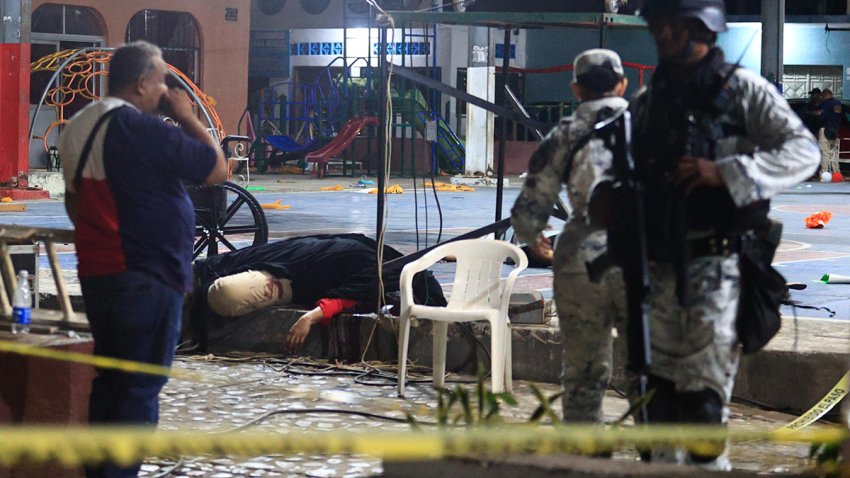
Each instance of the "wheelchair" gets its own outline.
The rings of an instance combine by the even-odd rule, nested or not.
[[[234,251],[247,245],[253,246],[266,244],[268,240],[268,223],[262,208],[254,196],[244,188],[231,181],[227,181],[219,185],[192,187],[189,192],[195,210],[195,240],[193,248],[193,260],[202,254],[210,256],[229,251]],[[232,145],[250,141],[247,136],[228,135],[220,142],[227,158],[231,157]]]

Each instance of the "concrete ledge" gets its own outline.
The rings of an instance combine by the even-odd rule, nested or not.
[[[848,355],[835,353],[799,352],[768,350],[742,359],[733,394],[758,405],[778,410],[799,413],[807,410],[825,396],[829,391],[847,371]],[[833,410],[832,415],[838,410]]]
[[[293,324],[307,311],[298,309],[274,308],[257,312],[233,319],[218,319],[208,326],[208,351],[219,354],[236,351],[261,353],[286,354],[286,337]],[[346,314],[333,321],[329,327],[313,327],[297,355],[313,357],[325,357],[331,360],[359,361],[361,356],[361,335],[365,343],[368,338],[369,331],[366,327],[375,324],[373,319]],[[390,331],[386,330],[381,333],[385,342],[391,337],[394,345],[394,336]]]
[[[743,357],[734,392],[735,396],[775,409],[795,413],[806,411],[824,396],[845,372],[850,361],[850,325],[840,321],[807,321],[796,331],[789,320],[767,349],[755,354]],[[301,355],[357,362],[365,353],[365,359],[391,362],[397,360],[396,321],[388,318],[377,322],[372,316],[342,315],[327,328],[315,328],[309,336]],[[287,309],[272,309],[234,320],[210,331],[210,352],[244,351],[285,354],[285,336],[291,326],[304,311]],[[515,379],[541,382],[558,383],[561,366],[560,332],[556,325],[514,325],[512,329],[513,349],[513,375]],[[488,366],[489,326],[485,323],[470,323],[468,327],[450,323],[447,352],[447,370],[467,374],[475,374],[479,361]],[[409,358],[417,364],[430,366],[432,362],[431,321],[413,321],[411,328]],[[615,371],[615,383],[620,383],[623,373],[621,364]]]
[[[50,196],[55,198],[64,196],[65,190],[65,185],[63,173],[55,171],[31,171],[28,178],[29,185],[40,188],[48,192]]]
[[[462,476],[466,478],[513,478],[517,477],[530,478],[587,478],[694,477],[754,478],[763,475],[759,473],[742,471],[720,472],[711,472],[689,467],[669,465],[636,463],[632,461],[623,461],[599,459],[568,455],[532,456],[511,455],[506,457],[490,457],[481,459],[465,458],[452,458],[436,461],[384,462],[384,476],[388,478],[431,478],[437,476]],[[805,474],[777,474],[772,476],[818,477],[815,473]]]
[[[475,187],[497,187],[497,178],[493,177],[475,176],[453,176],[450,180],[451,184]],[[510,182],[508,178],[503,178],[503,187],[509,187],[509,182]]]

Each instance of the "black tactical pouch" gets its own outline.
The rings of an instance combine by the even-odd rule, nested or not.
[[[743,347],[743,352],[747,354],[759,351],[775,336],[781,326],[780,306],[786,299],[787,293],[786,280],[771,264],[775,250],[778,245],[782,227],[780,223],[773,222],[768,230],[760,234],[747,233],[742,239],[741,249],[739,257],[741,290],[736,325],[739,340]]]

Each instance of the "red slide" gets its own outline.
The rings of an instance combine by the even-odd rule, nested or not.
[[[375,117],[353,117],[348,120],[337,135],[331,142],[321,148],[306,155],[305,160],[314,163],[313,176],[317,175],[322,178],[328,162],[332,158],[337,156],[350,146],[350,145],[359,134],[364,126],[371,125],[377,125],[379,120]]]

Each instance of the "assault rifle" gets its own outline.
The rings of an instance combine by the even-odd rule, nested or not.
[[[586,264],[591,279],[598,279],[609,266],[614,265],[621,267],[626,288],[627,312],[628,368],[638,375],[638,387],[641,403],[639,420],[647,423],[646,401],[648,381],[648,368],[652,362],[649,314],[649,303],[650,277],[645,219],[643,184],[639,178],[631,151],[631,113],[627,110],[603,120],[594,125],[592,135],[603,140],[606,148],[613,153],[613,180],[608,185],[610,210],[606,221],[608,230],[608,252]]]

